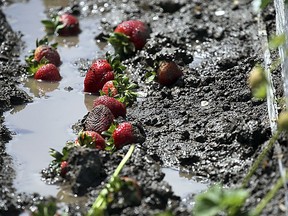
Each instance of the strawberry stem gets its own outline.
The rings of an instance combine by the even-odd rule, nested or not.
[[[105,215],[105,212],[108,207],[109,203],[113,202],[113,198],[111,201],[112,196],[108,196],[112,193],[115,193],[121,190],[122,184],[121,185],[121,180],[119,177],[119,175],[125,165],[131,156],[134,151],[135,147],[135,144],[132,144],[124,157],[114,172],[112,176],[107,184],[104,189],[102,189],[92,206],[88,212],[87,216],[100,216]]]

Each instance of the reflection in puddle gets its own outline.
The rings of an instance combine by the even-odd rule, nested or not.
[[[209,186],[209,182],[206,180],[201,179],[201,181],[195,177],[195,178],[191,176],[187,176],[186,174],[182,173],[177,170],[169,168],[162,168],[163,173],[165,174],[164,181],[168,182],[171,185],[173,190],[175,194],[176,195],[182,198],[184,198],[190,194],[197,194],[205,190]]]
[[[14,183],[17,192],[38,193],[43,196],[52,195],[64,199],[63,191],[59,192],[59,186],[48,185],[41,180],[41,170],[47,167],[53,158],[49,154],[49,149],[53,148],[57,150],[61,150],[67,141],[74,139],[76,135],[73,132],[71,127],[87,113],[87,109],[93,105],[89,104],[91,100],[86,101],[86,96],[83,92],[83,84],[84,78],[80,73],[74,63],[81,58],[90,60],[104,56],[109,46],[99,48],[94,39],[99,32],[100,20],[99,16],[80,19],[81,34],[76,37],[50,37],[51,42],[58,42],[58,51],[61,57],[62,65],[58,68],[63,79],[57,83],[42,82],[29,78],[23,80],[21,88],[25,90],[33,98],[34,102],[28,104],[16,107],[12,110],[4,114],[6,127],[14,134],[12,139],[7,145],[7,152],[13,159],[16,176]],[[42,24],[40,20],[47,19],[45,12],[49,7],[66,6],[68,1],[58,1],[54,0],[50,1],[30,0],[31,1],[19,2],[6,6],[3,10],[9,23],[14,31],[20,31],[23,35],[22,39],[25,43],[25,46],[20,54],[21,63],[25,63],[24,58],[28,55],[30,50],[35,49],[35,40],[45,37],[45,32]],[[64,197],[69,197],[66,192]]]

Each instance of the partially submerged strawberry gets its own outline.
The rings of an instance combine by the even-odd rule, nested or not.
[[[97,59],[90,67],[87,72],[84,81],[84,92],[95,93],[99,92],[107,81],[115,79],[114,78],[114,73],[112,68],[108,61],[105,59]]]
[[[109,108],[112,113],[114,116],[116,118],[120,116],[125,117],[126,115],[126,106],[122,103],[120,102],[116,99],[115,98],[104,95],[96,98],[93,102],[93,106],[95,107],[100,105],[104,105]]]
[[[122,22],[118,25],[114,31],[114,33],[112,33],[108,39],[108,42],[114,47],[115,51],[115,53],[119,54],[122,58],[133,53],[137,50],[142,49],[146,43],[147,39],[149,38],[150,32],[150,28],[143,22],[139,20],[130,20]]]
[[[45,64],[39,67],[34,75],[34,78],[38,80],[53,82],[62,80],[61,79],[61,76],[57,67],[53,64],[49,63],[50,64]]]
[[[68,171],[68,162],[66,161],[62,161],[60,165],[60,175],[63,177],[65,177]]]
[[[79,23],[78,18],[71,14],[67,13],[60,15],[52,16],[50,20],[43,20],[41,21],[44,25],[48,34],[52,34],[56,33],[61,36],[72,36],[76,35],[80,33]]]
[[[145,134],[143,128],[139,124],[128,122],[123,122],[119,124],[118,125],[112,124],[108,130],[102,133],[104,135],[110,137],[108,141],[107,142],[107,149],[111,148],[112,150],[115,149],[119,149],[128,144],[139,143],[143,143],[145,140]]]
[[[60,66],[61,63],[60,56],[57,50],[57,43],[49,44],[48,38],[46,37],[45,37],[40,40],[36,39],[36,49],[34,49],[29,52],[32,54],[25,58],[27,65],[28,70],[35,70],[39,65],[44,64],[50,63],[55,65],[56,67]]]
[[[159,63],[159,67],[157,71],[157,80],[161,85],[168,86],[174,84],[182,75],[183,77],[183,73],[180,69],[175,62],[171,61],[162,61]]]
[[[114,115],[112,113],[109,108],[104,105],[99,105],[95,107],[87,114],[87,115],[84,120],[84,130],[89,131],[94,131],[100,134],[104,131],[108,130],[114,119]]]
[[[106,145],[104,138],[98,133],[94,131],[80,131],[76,140],[76,144],[78,144],[81,146],[89,147],[90,148],[94,148],[102,150],[104,150]]]

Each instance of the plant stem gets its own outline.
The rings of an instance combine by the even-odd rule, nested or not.
[[[128,151],[118,166],[114,172],[112,176],[113,177],[114,177],[118,176],[121,171],[126,163],[129,159],[134,151],[135,147],[135,144],[132,144],[129,149]]]
[[[282,177],[281,177],[277,180],[276,184],[273,187],[265,196],[261,201],[250,214],[251,216],[255,216],[260,215],[263,210],[270,201],[276,194],[283,185],[283,181],[284,182]],[[287,172],[285,178],[287,179]]]
[[[117,181],[117,178],[124,166],[131,156],[134,151],[135,147],[135,144],[132,144],[124,157],[114,172],[112,176],[107,184],[104,189],[102,189],[95,201],[90,209],[87,214],[87,216],[103,216],[105,215],[105,211],[109,203],[109,200],[108,202],[107,197],[109,194],[109,188],[111,188],[114,184],[115,181]]]
[[[245,188],[247,185],[250,179],[259,166],[262,161],[263,161],[265,157],[272,148],[274,144],[277,140],[281,132],[282,131],[277,130],[275,134],[271,137],[268,144],[264,150],[263,148],[263,150],[256,159],[254,163],[252,165],[248,173],[245,177],[242,183],[242,188]]]

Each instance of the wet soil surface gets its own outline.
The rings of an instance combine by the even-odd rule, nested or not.
[[[251,1],[241,1],[239,5],[233,5],[232,1],[193,1],[141,1],[100,1],[71,2],[71,7],[59,9],[77,12],[81,23],[81,17],[91,16],[95,13],[103,13],[101,23],[103,30],[100,35],[95,35],[95,40],[103,38],[121,21],[129,19],[140,19],[148,23],[152,31],[150,38],[143,49],[122,63],[127,66],[130,78],[139,85],[139,98],[127,111],[127,120],[140,122],[145,130],[146,140],[142,145],[137,145],[135,152],[120,175],[136,178],[141,187],[142,201],[135,206],[123,206],[120,201],[113,204],[109,211],[110,215],[150,215],[170,208],[175,215],[187,215],[191,210],[190,202],[194,195],[184,201],[173,193],[170,185],[163,180],[164,174],[160,167],[168,167],[180,169],[190,175],[207,179],[212,183],[219,182],[230,187],[239,184],[261,148],[271,135],[267,112],[266,103],[253,99],[247,83],[247,75],[255,63],[262,60],[262,45],[258,37],[258,27],[256,17],[252,12]],[[65,180],[53,178],[46,169],[43,173],[47,182],[70,185],[75,194],[88,196],[86,205],[78,208],[76,203],[69,205],[70,215],[84,214],[91,205],[117,166],[129,148],[125,147],[112,155],[101,151],[83,150],[73,152],[69,159],[70,168],[74,171]],[[12,31],[0,9],[0,68],[0,114],[16,105],[30,102],[34,100],[17,87],[21,75],[25,73],[24,67],[19,63],[18,54],[21,44],[21,35]],[[5,152],[5,145],[11,138],[11,133],[5,126],[5,119],[1,118],[0,135],[0,215],[16,215],[23,209],[27,209],[45,198],[37,194],[18,194],[13,187],[14,170],[9,166],[11,159]],[[260,169],[250,182],[251,196],[248,201],[247,209],[256,204],[279,177],[277,163],[271,153],[265,169]],[[183,71],[184,75],[174,86],[164,87],[155,82],[145,83],[145,75],[154,62],[163,59],[175,61]],[[265,209],[264,215],[283,215],[283,194],[279,193]],[[265,17],[268,27],[274,26],[274,10],[270,8]],[[87,65],[90,60],[76,62],[81,72]],[[75,134],[82,127],[80,118],[75,124]],[[282,141],[285,156],[287,151]],[[281,95],[281,87],[277,92]]]

